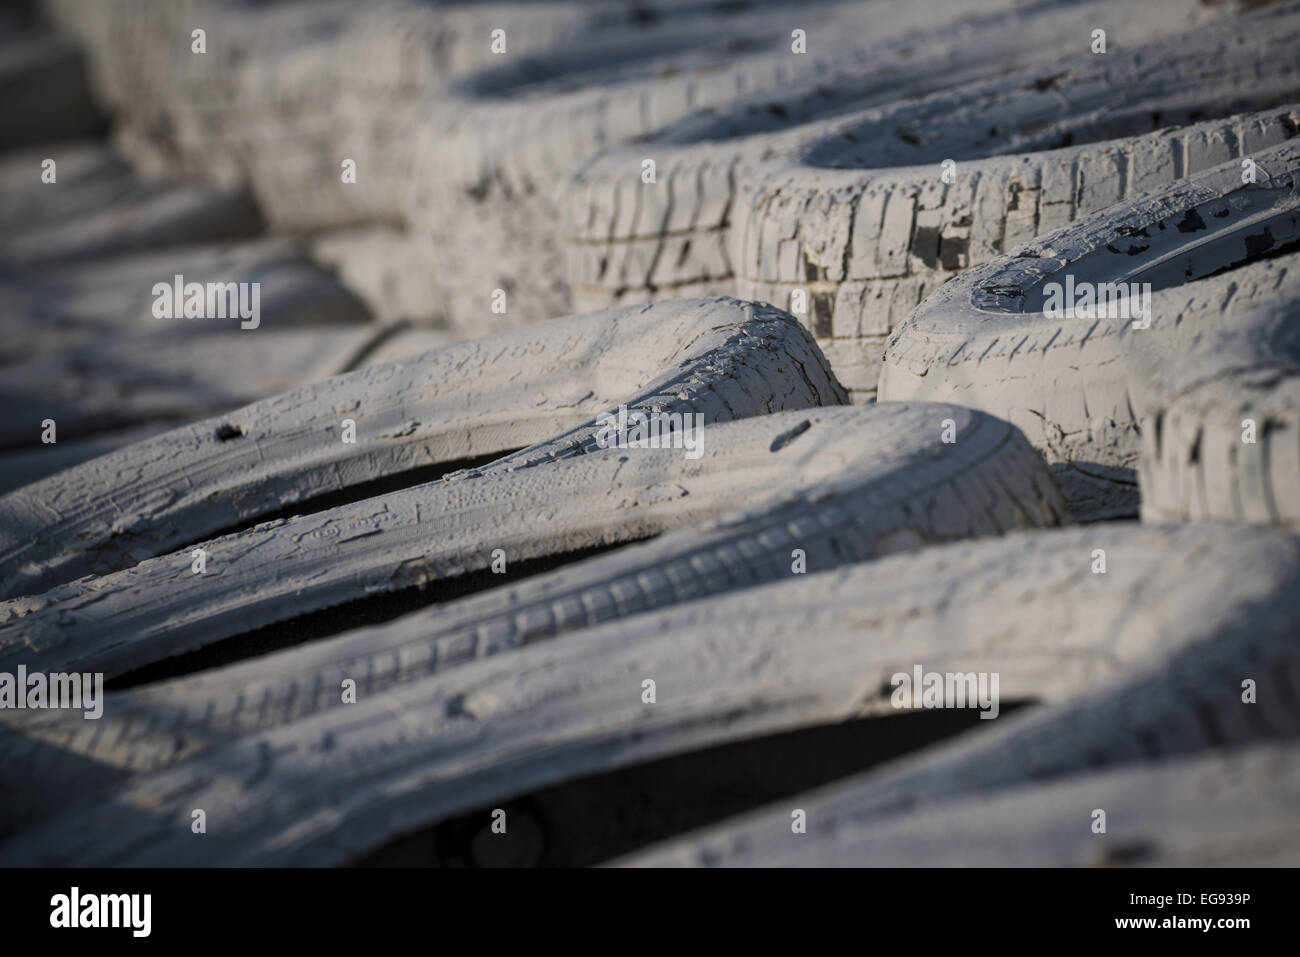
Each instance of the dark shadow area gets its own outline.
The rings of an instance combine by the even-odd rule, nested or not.
[[[42,740],[21,728],[0,726],[0,752],[22,754],[21,760],[0,768],[0,843],[32,826],[49,815],[52,809],[62,809],[65,805],[83,802],[124,781],[130,775],[126,770],[106,764],[57,744]],[[69,780],[77,782],[74,795],[67,786]]]
[[[518,449],[508,449],[474,457],[433,463],[415,468],[391,473],[363,482],[301,500],[272,511],[253,516],[205,535],[176,549],[180,550],[199,541],[207,541],[244,531],[256,525],[274,521],[309,515],[435,481],[463,469],[480,468],[498,459],[514,453]]]
[[[1080,461],[1052,463],[1049,467],[1065,499],[1071,515],[1080,524],[1103,521],[1131,521],[1139,518],[1141,499],[1136,469],[1079,460]]]
[[[381,624],[412,612],[522,580],[633,543],[625,541],[521,561],[509,562],[504,573],[496,573],[487,568],[450,578],[431,581],[423,585],[375,595],[319,610],[284,621],[271,624],[127,672],[105,681],[106,690],[116,691],[177,677],[263,655],[289,647],[334,636],[348,630]]]
[[[1045,277],[1024,293],[1026,313],[1045,312],[1050,298],[1048,286],[1063,284],[1069,275],[1075,284],[1091,283],[1098,288],[1095,307],[1100,314],[1127,318],[1130,314],[1121,310],[1130,284],[1150,284],[1153,293],[1228,273],[1235,269],[1300,252],[1300,212],[1289,208],[1289,187],[1250,187],[1213,199],[1138,228],[1121,227],[1112,242],[1088,252]],[[1102,300],[1104,283],[1115,289]]]
[[[994,722],[981,720],[974,708],[912,712],[853,720],[748,739],[583,777],[472,811],[398,838],[352,863],[361,867],[479,866],[589,866],[822,785],[931,744]],[[493,808],[506,811],[506,834],[491,833]],[[1026,703],[1002,703],[1003,715]]]
[[[37,32],[40,27],[31,5],[24,0],[9,0],[0,21],[0,99],[5,104],[0,113],[0,151],[105,135],[109,122],[93,99],[87,80],[87,65],[84,55],[69,41]]]
[[[1040,118],[1007,126],[986,122],[986,111],[974,110],[949,124],[940,137],[934,131],[954,105],[945,103],[927,111],[921,106],[897,116],[870,117],[825,137],[807,150],[802,160],[809,166],[831,169],[879,169],[938,164],[948,158],[960,163],[1020,154],[1032,154],[1149,134],[1252,112],[1260,112],[1289,106],[1290,93],[1264,98],[1251,94],[1215,100],[1208,95],[1151,112],[1144,102],[1101,109],[1102,101],[1076,103],[1070,110],[1058,109],[1059,81],[1066,80],[1065,89],[1071,90],[1072,70],[1047,65],[1036,69],[1037,77],[1021,82],[1022,103],[1033,97],[1044,105],[1036,112],[1025,108],[1025,113]],[[951,89],[950,83],[936,89]]]

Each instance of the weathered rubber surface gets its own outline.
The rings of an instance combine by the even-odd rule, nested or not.
[[[742,861],[770,866],[965,867],[1231,866],[1240,867],[1296,866],[1300,861],[1300,828],[1295,810],[1300,803],[1300,744],[1262,744],[1241,751],[1219,752],[1158,765],[1079,773],[1047,784],[1028,783],[988,798],[975,798],[836,831],[811,830],[807,835],[790,834],[790,816],[769,822],[788,831],[782,840],[766,843],[760,861],[746,856]],[[674,864],[739,865],[742,856],[726,853],[720,860],[679,843],[670,851],[651,850],[612,863],[627,866],[670,866]],[[1106,834],[1093,833],[1090,827],[1094,809],[1106,811]],[[790,798],[790,808],[799,807],[799,797]]]
[[[1142,45],[1154,22],[1167,33],[1176,23],[1175,10],[1128,5],[1126,11],[1086,6],[1068,11],[1079,24],[1062,26],[1060,8],[1024,11],[924,37],[934,61],[885,57],[873,89],[864,82],[859,107],[890,101],[899,91],[944,90],[915,103],[900,95],[894,105],[714,144],[739,124],[729,119],[686,122],[634,148],[612,151],[578,175],[570,198],[574,301],[584,308],[655,298],[678,288],[730,290],[790,308],[795,288],[810,298],[804,321],[812,327],[846,386],[863,398],[874,392],[885,336],[927,292],[970,264],[986,261],[1018,241],[1156,184],[1236,156],[1243,139],[1269,146],[1298,132],[1294,115],[1202,124],[1163,136],[1113,140],[1165,126],[1295,101],[1300,84],[1289,65],[1300,30],[1300,9],[1270,11]],[[1128,47],[1093,56],[1080,41],[1100,21]],[[1036,51],[1044,65],[981,81],[1009,59],[1026,62],[1022,47]],[[661,184],[649,187],[639,180],[639,155],[657,159]],[[957,182],[945,186],[940,163],[952,157],[959,163]],[[803,119],[798,109],[774,102],[773,111]]]
[[[668,486],[691,511],[692,526],[659,539],[390,622],[198,675],[112,694],[90,734],[79,714],[8,715],[18,735],[0,739],[0,779],[42,780],[37,808],[53,806],[61,774],[77,774],[81,794],[88,783],[77,754],[101,769],[153,770],[241,735],[278,726],[330,708],[342,678],[352,676],[366,697],[462,663],[638,613],[790,577],[797,547],[811,573],[930,543],[1058,524],[1064,508],[1043,462],[1011,426],[989,417],[942,405],[884,405],[783,413],[710,428],[706,445],[720,444],[697,469],[678,466],[676,488],[636,461],[642,450],[594,453],[546,478],[567,496],[585,492],[578,506],[595,519],[608,539],[630,520],[641,530],[676,522],[671,512],[650,502]],[[541,529],[564,515],[543,497],[547,487],[534,481],[523,497],[539,512],[528,528]],[[617,510],[612,518],[604,514],[599,488],[612,469]],[[490,536],[465,552],[507,544],[508,523],[499,523]],[[730,511],[737,498],[753,502],[741,514],[706,523],[709,514]],[[943,420],[952,417],[959,439],[952,445],[939,441]],[[601,460],[596,481],[579,482],[571,473]],[[69,650],[94,641],[93,631],[78,627]],[[34,746],[34,739],[60,742],[57,752]],[[444,523],[437,538],[451,538],[456,528]],[[507,510],[510,496],[489,488]],[[542,472],[510,476],[524,484]],[[134,634],[136,623],[114,626]],[[172,629],[166,642],[184,636]]]
[[[1171,709],[1182,719],[1197,693],[1234,701],[1243,664],[1261,679],[1260,719],[1295,724],[1300,720],[1293,701],[1277,699],[1276,672],[1295,673],[1300,660],[1288,629],[1300,603],[1300,542],[1273,529],[1110,527],[1024,535],[929,549],[651,613],[461,667],[267,733],[254,734],[155,774],[144,775],[31,829],[0,849],[3,863],[153,864],[328,864],[345,862],[401,833],[565,779],[753,735],[870,715],[891,716],[889,676],[920,661],[928,670],[1000,671],[1002,700],[1069,701],[1094,689],[1139,686],[1151,694],[1130,700],[1154,722]],[[1069,714],[1063,733],[1124,739],[1113,716],[1122,709],[1102,692],[1090,715],[1077,706],[1039,714],[1038,720]],[[1043,747],[1006,747],[972,767],[988,778],[1001,768],[1039,765]],[[1273,732],[1236,713],[1222,716],[1220,737],[1255,741]],[[1208,732],[1193,725],[1178,738],[1156,739],[1171,752],[1200,750]],[[1096,761],[1096,743],[1082,750],[1054,746],[1048,756],[1066,766]],[[193,807],[207,812],[208,834],[196,842],[188,829]],[[1087,572],[1096,546],[1108,550],[1110,574]],[[641,681],[651,676],[657,683],[657,704],[641,704]]]
[[[5,369],[0,386],[0,402],[8,412],[0,424],[0,448],[39,447],[42,419],[55,419],[59,442],[145,421],[171,421],[173,426],[351,370],[373,349],[396,348],[405,335],[368,325],[286,331],[262,329],[198,337],[189,329],[171,329],[143,335],[126,336],[104,343],[67,348]]]
[[[0,713],[0,838],[46,821],[0,851],[5,862],[95,862],[183,863],[194,848],[188,812],[201,800],[219,826],[200,863],[344,863],[426,825],[565,783],[703,749],[850,721],[885,752],[906,750],[884,681],[891,666],[1003,669],[1003,694],[1041,703],[958,741],[685,840],[636,862],[885,863],[950,843],[927,863],[1246,863],[1254,841],[1282,862],[1294,861],[1294,750],[1281,793],[1258,780],[1284,771],[1236,748],[1298,735],[1297,538],[1277,528],[1091,526],[957,548],[932,543],[1060,521],[1134,515],[1137,465],[1146,519],[1299,527],[1296,159],[1261,171],[1255,194],[1224,190],[1076,258],[1032,240],[1097,209],[1118,222],[1153,190],[1224,161],[1223,184],[1240,175],[1239,159],[1297,142],[1296,2],[1199,30],[1234,10],[1193,0],[977,0],[978,7],[898,1],[718,9],[710,0],[474,7],[247,0],[40,0],[82,44],[134,175],[100,148],[41,144],[0,164],[0,308],[6,312],[0,390],[14,392],[0,466],[0,591],[7,588],[5,485],[121,443],[119,429],[208,414],[329,374],[376,366],[476,328],[489,336],[471,363],[502,347],[502,330],[569,309],[559,240],[575,240],[574,269],[602,270],[582,303],[733,290],[787,307],[796,288],[812,295],[795,348],[695,354],[691,335],[721,335],[708,319],[629,337],[611,378],[639,383],[622,392],[575,359],[559,397],[544,380],[553,353],[520,356],[485,407],[468,368],[442,369],[464,398],[431,397],[417,359],[374,430],[369,405],[393,380],[367,379],[364,407],[326,386],[262,403],[253,434],[226,416],[145,443],[153,458],[119,447],[114,472],[89,462],[36,483],[25,502],[14,567],[50,579],[1,604],[1,668],[99,666],[137,686],[110,694],[100,723],[51,712]],[[1013,424],[955,404],[884,403],[867,410],[815,407],[873,395],[886,335],[933,287],[1015,245],[1082,278],[1153,280],[1153,329],[1093,329],[978,341],[975,365],[1038,397],[1024,417],[1067,494]],[[206,267],[207,213],[235,258],[262,244],[255,195],[273,227],[336,231],[306,240],[338,284],[293,253],[280,258],[293,285],[333,289],[352,324],[322,329],[323,303],[288,296],[295,319],[258,333],[136,329],[152,281]],[[709,411],[708,457],[595,451],[591,416],[629,398],[648,410]],[[617,550],[503,586],[471,598],[496,547],[547,567],[614,544]],[[1245,763],[1190,779],[1151,761],[1213,752]],[[1236,772],[1255,784],[1201,805],[1193,792]],[[1089,811],[1109,800],[1113,841],[1086,832]],[[87,499],[83,514],[51,523],[50,496]],[[56,397],[61,445],[31,444]],[[1248,816],[1232,833],[1206,841],[1214,813]],[[189,547],[208,539],[208,575],[189,575]],[[788,804],[809,807],[812,834],[791,835]],[[1084,54],[1092,27],[1107,28],[1111,53]],[[657,707],[639,701],[644,667],[660,682]],[[788,52],[790,26],[808,27],[810,55]],[[787,385],[790,412],[772,414],[770,380]],[[1260,705],[1240,704],[1242,675],[1260,680]],[[510,56],[490,56],[487,35],[508,28]],[[44,156],[58,155],[59,185],[38,184]],[[940,414],[957,423],[958,446],[936,442]],[[189,53],[192,27],[207,26],[210,54]],[[659,161],[658,188],[638,182],[643,157]],[[941,352],[923,379],[971,360]],[[343,678],[357,677],[360,706],[336,698]],[[358,446],[337,442],[343,417],[358,421]],[[341,156],[358,159],[358,183],[339,183]],[[1110,575],[1091,575],[1096,546],[1109,550]],[[506,316],[487,309],[494,287],[510,295]],[[957,183],[940,184],[940,158],[957,160]],[[793,575],[793,548],[805,549],[811,576]],[[1026,347],[1057,369],[1022,370]],[[907,440],[881,442],[886,420]],[[451,320],[417,332],[402,321]]]
[[[533,468],[468,473],[459,481],[429,483],[293,519],[276,521],[205,543],[208,572],[193,575],[189,550],[161,556],[121,572],[71,582],[41,594],[0,603],[0,662],[52,670],[74,665],[112,677],[228,637],[358,599],[426,585],[490,567],[497,548],[511,561],[527,561],[641,539],[722,516],[744,501],[766,505],[764,524],[842,524],[886,489],[901,482],[916,490],[978,463],[988,470],[973,486],[987,514],[973,519],[960,493],[944,487],[932,507],[940,514],[922,523],[901,506],[874,516],[855,552],[864,558],[881,549],[881,537],[899,546],[1055,522],[1063,512],[1044,466],[1008,427],[949,405],[858,417],[826,410],[817,434],[803,441],[810,412],[795,411],[718,425],[706,432],[701,456],[690,459],[682,449],[607,449]],[[940,435],[949,419],[972,449],[947,456]],[[838,488],[847,496],[799,515],[782,509],[823,500]],[[943,464],[910,476],[909,469],[936,458]],[[789,567],[788,556],[766,556],[777,567]]]
[[[273,225],[298,230],[344,225],[405,223],[416,228],[411,245],[438,292],[418,299],[426,317],[450,317],[480,333],[503,322],[485,307],[493,288],[525,291],[508,314],[510,321],[568,313],[553,196],[574,165],[609,143],[651,130],[692,109],[722,103],[744,91],[782,86],[796,76],[830,78],[850,51],[862,52],[859,36],[915,29],[916,24],[970,15],[971,3],[948,3],[922,11],[902,0],[877,3],[868,16],[853,5],[817,2],[734,6],[703,2],[554,3],[432,8],[412,2],[259,4],[133,0],[46,0],[51,19],[88,49],[98,92],[123,121],[118,143],[137,165],[251,187]],[[795,58],[789,53],[791,19],[813,34],[812,54]],[[195,56],[181,40],[198,21],[208,25],[208,52]],[[507,55],[492,55],[488,39],[495,28],[507,30]],[[357,181],[345,185],[338,174],[343,157],[357,160]],[[979,0],[978,9],[1005,9],[1019,0]]]
[[[886,45],[897,60],[900,34],[921,47],[916,37],[940,23],[1025,4],[1001,0],[930,4],[923,10],[902,0],[886,0],[871,5],[806,3],[723,7],[713,4],[683,4],[648,23],[611,26],[598,36],[586,35],[551,50],[536,62],[506,65],[459,78],[451,88],[452,100],[420,126],[413,230],[443,294],[442,310],[453,322],[481,329],[491,289],[520,293],[509,312],[513,322],[529,322],[571,308],[560,225],[569,202],[566,187],[578,169],[610,146],[650,138],[655,130],[695,111],[709,113],[744,95],[789,97],[793,87],[811,107],[830,110],[840,95],[825,92],[863,69],[878,69]],[[727,170],[721,165],[674,187],[680,192],[700,188],[709,217],[725,211]],[[636,153],[616,174],[639,187],[642,153]],[[803,28],[810,39],[807,54],[791,53],[791,27]],[[618,221],[635,220],[642,190],[629,193]],[[663,298],[710,294],[705,287],[680,284]],[[580,312],[615,305],[612,300],[595,305],[580,297],[574,300]],[[662,200],[646,216],[667,212]]]
[[[221,4],[46,0],[54,22],[83,42],[94,65],[98,91],[124,120],[119,143],[137,163],[176,173],[199,172],[218,183],[249,185],[273,225],[297,230],[348,225],[404,225],[431,292],[414,298],[424,318],[446,319],[475,333],[572,311],[559,229],[565,184],[575,168],[610,146],[650,135],[681,117],[738,103],[730,126],[753,126],[744,116],[770,94],[789,118],[822,116],[999,72],[1009,54],[1049,61],[1082,44],[1095,23],[1106,22],[1117,44],[1138,43],[1232,13],[1232,5],[1207,7],[1193,0],[1153,0],[1138,7],[1119,0],[1055,3],[1019,0],[926,4],[884,0],[870,4],[803,3],[736,6],[702,2],[534,5],[428,9],[419,4]],[[198,20],[209,24],[209,51],[197,56],[177,40]],[[504,289],[513,300],[504,320],[487,309],[493,289]],[[789,49],[792,22],[808,32],[809,52],[797,56]],[[496,27],[508,31],[508,55],[492,56],[487,38]],[[726,185],[725,162],[701,171],[709,191]],[[340,160],[357,160],[357,182],[341,183]],[[681,283],[674,296],[707,292],[705,285]]]
[[[1057,705],[1009,717],[992,732],[962,738],[671,843],[645,856],[645,862],[737,865],[791,861],[802,852],[791,844],[791,807],[807,811],[810,862],[824,860],[830,840],[851,845],[854,833],[914,813],[1098,769],[1140,765],[1271,740],[1295,741],[1300,735],[1300,708],[1294,691],[1300,678],[1300,651],[1294,642],[1300,581],[1294,557],[1300,540],[1278,530],[1205,525],[1135,527],[1118,525],[1085,530],[1112,559],[1117,552],[1104,538],[1127,535],[1165,542],[1151,558],[1201,592],[1198,598],[1182,598],[1221,623],[1214,637],[1186,618],[1166,632],[1172,642],[1140,667],[1123,669],[1112,680]],[[1142,641],[1153,621],[1134,606],[1130,619],[1096,631],[1120,647]],[[1143,606],[1156,597],[1159,587],[1133,585],[1132,601]],[[1243,681],[1255,681],[1256,704],[1244,703]],[[1088,804],[1078,821],[1087,834],[1093,804]],[[1236,607],[1237,621],[1219,617],[1226,607]],[[1236,556],[1216,572],[1213,567],[1230,553]],[[1250,581],[1261,573],[1268,583]],[[1225,605],[1213,608],[1221,595]]]
[[[1018,253],[966,271],[932,295],[890,340],[880,381],[880,398],[950,401],[985,410],[1017,424],[1052,463],[1060,463],[1079,489],[1071,498],[1080,517],[1136,514],[1136,487],[1125,471],[1136,467],[1151,363],[1168,363],[1160,351],[1183,352],[1189,337],[1180,330],[1236,321],[1233,317],[1272,297],[1285,268],[1265,258],[1283,251],[1300,236],[1300,145],[1288,143],[1255,153],[1259,181],[1243,185],[1240,163],[1232,161],[1126,203],[1101,210],[1022,248]],[[1067,275],[1076,283],[1152,283],[1150,329],[1134,329],[1130,318],[1055,318],[1044,312],[1046,283],[1067,284]]]
[[[505,469],[594,449],[595,416],[622,403],[633,409],[697,412],[708,422],[846,401],[805,329],[779,310],[721,299],[667,303],[566,319],[484,340],[459,344],[407,361],[374,366],[258,402],[230,414],[201,421],[96,460],[0,499],[0,576],[5,597],[38,592],[86,573],[105,573],[201,540],[214,532],[249,526],[262,517],[316,496],[415,468],[531,448],[501,464]],[[341,442],[346,418],[356,422],[356,443]]]
[[[1081,216],[1140,195],[1144,190],[1295,137],[1300,131],[1300,110],[1288,107],[1091,144],[1006,157],[961,159],[961,183],[944,187],[938,160],[931,166],[873,173],[868,184],[845,185],[852,175],[804,168],[790,174],[774,174],[757,189],[743,235],[743,269],[751,275],[735,284],[747,297],[789,305],[795,289],[803,289],[809,302],[806,320],[856,399],[874,393],[888,336],[926,296],[970,266],[976,266]],[[1168,108],[1150,112],[1161,124],[1177,121]],[[1084,138],[1071,128],[1060,132],[1060,141]],[[855,129],[854,134],[878,143],[884,136]],[[932,156],[944,152],[940,146],[927,148]],[[1261,101],[1277,98],[1261,90]]]
[[[952,86],[975,82],[1000,70],[1008,59],[1054,62],[1079,51],[1079,38],[1101,21],[1132,43],[1177,29],[1179,22],[1204,15],[1176,0],[1157,9],[1114,3],[1022,4],[1012,9],[965,10],[951,23],[931,20],[925,28],[878,39],[851,67],[842,61],[833,84],[821,77],[742,98],[718,111],[702,112],[667,127],[637,146],[609,152],[575,176],[568,204],[572,219],[567,226],[576,302],[587,309],[680,293],[681,287],[732,287],[733,263],[732,221],[763,170],[779,169],[795,160],[802,148],[846,124],[841,115]],[[641,156],[655,158],[661,182],[648,189],[639,177]],[[815,181],[815,170],[803,170],[792,180],[803,187]],[[825,208],[799,211],[814,221]]]
[[[1001,73],[1007,60],[1054,62],[1078,52],[1090,26],[1103,21],[1131,44],[1178,29],[1180,22],[1203,18],[1203,12],[1177,0],[1155,9],[1102,1],[1065,5],[1032,3],[965,11],[955,22],[930,21],[922,28],[880,38],[850,66],[842,62],[833,85],[820,77],[752,95],[673,123],[634,147],[611,151],[582,170],[573,183],[567,238],[574,244],[575,294],[584,306],[608,305],[629,296],[661,295],[682,284],[731,279],[728,230],[732,204],[743,190],[752,188],[756,171],[786,166],[805,148],[846,124],[845,114],[861,123],[864,109],[967,83],[1000,89],[1008,80],[980,81],[991,73]],[[663,181],[659,188],[648,190],[639,178],[641,156],[655,158]],[[802,182],[815,177],[815,170],[804,170]],[[824,210],[803,210],[813,220]],[[919,108],[907,105],[885,113]]]
[[[1207,521],[1279,524],[1300,530],[1300,321],[1300,253],[1280,258],[1258,269],[1268,291],[1252,309],[1228,322],[1187,331],[1197,337],[1177,354],[1163,353],[1164,361],[1142,362],[1148,377],[1155,373],[1141,426],[1142,450],[1139,468],[1143,519],[1151,521]]]
[[[174,428],[174,422],[147,422],[112,431],[98,432],[92,436],[62,441],[48,445],[32,442],[33,447],[25,451],[5,450],[0,456],[0,494],[4,494],[81,463]]]

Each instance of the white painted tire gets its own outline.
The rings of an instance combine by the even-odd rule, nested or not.
[[[103,574],[202,540],[220,531],[241,528],[313,498],[416,469],[530,449],[501,463],[501,469],[578,454],[594,446],[595,416],[624,402],[628,407],[699,412],[710,422],[846,401],[815,345],[802,327],[778,310],[723,299],[667,303],[560,320],[488,339],[449,346],[414,359],[368,367],[166,433],[0,497],[0,565],[4,597],[39,592],[86,573]],[[342,442],[345,418],[356,423],[356,443]]]
[[[1299,717],[1275,683],[1294,680],[1300,661],[1289,629],[1300,607],[1300,544],[1272,529],[1113,527],[1025,535],[928,549],[636,617],[441,673],[277,729],[251,735],[154,774],[141,775],[35,826],[0,848],[5,864],[336,864],[355,859],[402,833],[556,783],[727,741],[866,715],[899,716],[891,703],[890,676],[918,662],[935,671],[1000,671],[1003,700],[1061,701],[1063,707],[1008,720],[1009,728],[953,744],[976,749],[996,737],[1021,733],[1024,744],[963,758],[977,781],[1010,781],[1049,760],[1065,770],[1095,760],[1090,736],[1122,742],[1145,726],[1116,724],[1117,699],[1139,702],[1164,753],[1195,753],[1210,741],[1184,714],[1189,691],[1220,705],[1215,741],[1255,742],[1278,732],[1297,734]],[[1259,722],[1235,710],[1242,666],[1260,678]],[[211,839],[195,843],[189,831],[190,809],[206,808]],[[950,795],[961,776],[922,775],[935,799]],[[1108,575],[1088,574],[1097,547],[1107,550]],[[780,827],[763,840],[790,842],[788,807]],[[642,681],[656,680],[657,704],[642,703]]]
[[[764,841],[762,852],[746,856],[733,849],[715,852],[719,836],[701,834],[696,845],[679,842],[613,862],[615,866],[663,867],[672,865],[818,867],[1263,867],[1300,865],[1300,839],[1295,824],[1295,808],[1300,802],[1300,745],[1287,741],[1161,763],[1079,773],[1044,783],[1030,782],[990,796],[974,797],[833,831],[819,827],[814,817],[809,832],[780,843]],[[789,812],[779,817],[774,810],[764,823],[789,828]],[[1092,830],[1097,810],[1105,811],[1105,833]],[[808,812],[803,795],[794,795],[785,803]]]
[[[491,568],[499,550],[508,563],[534,562],[656,536],[672,529],[711,521],[735,509],[736,500],[751,502],[775,535],[781,528],[807,526],[814,562],[824,566],[837,551],[861,558],[915,544],[1056,522],[1064,511],[1043,464],[1007,425],[953,406],[884,407],[868,414],[798,411],[757,417],[706,429],[698,458],[680,449],[605,449],[535,467],[473,469],[460,479],[426,484],[202,542],[206,572],[193,574],[190,549],[152,558],[124,571],[78,580],[37,595],[0,602],[0,665],[25,663],[32,669],[101,671],[110,679],[228,638],[334,607],[335,630],[345,626],[348,603],[427,587]],[[937,496],[929,504],[939,515],[915,521],[905,505],[877,511],[870,505],[898,483]],[[854,514],[866,515],[868,524],[831,548],[810,529],[847,522]],[[956,478],[963,469],[979,470],[965,493],[978,496],[982,513],[971,515]],[[942,442],[949,420],[958,442]],[[788,558],[767,557],[773,568],[788,566]]]
[[[1300,653],[1294,641],[1295,622],[1300,611],[1299,538],[1276,529],[1248,529],[1206,524],[1178,526],[1099,526],[1086,531],[1111,559],[1106,577],[1132,567],[1133,552],[1116,564],[1120,541],[1158,543],[1148,555],[1187,595],[1177,598],[1149,579],[1127,591],[1132,604],[1124,619],[1094,630],[1101,640],[1132,651],[1154,640],[1159,650],[1078,687],[1070,697],[1002,719],[988,732],[964,737],[844,780],[701,833],[668,843],[642,858],[647,863],[746,865],[783,862],[830,863],[836,859],[830,843],[845,842],[845,859],[855,856],[856,837],[914,815],[959,811],[966,804],[1009,796],[1034,784],[1071,781],[1098,770],[1131,771],[1160,762],[1238,750],[1271,741],[1293,744],[1300,738],[1300,714],[1293,692],[1300,678]],[[809,848],[806,857],[790,841],[790,806],[807,811]],[[1188,604],[1168,619],[1150,603],[1170,599]],[[1090,835],[1092,803],[1075,809],[1080,832]],[[1039,535],[1031,547],[1047,547],[1048,536]],[[1077,668],[1084,664],[1071,655],[1063,661]],[[1219,624],[1192,620],[1203,615]]]
[[[1298,133],[1295,111],[1207,122],[1153,136],[1147,131],[1296,101],[1300,85],[1289,64],[1300,35],[1300,11],[1269,11],[1141,44],[1176,25],[1176,9],[1081,7],[1068,10],[1021,11],[920,38],[935,60],[893,60],[884,48],[875,88],[861,76],[857,114],[807,122],[796,91],[769,104],[794,127],[727,139],[758,124],[730,116],[692,118],[633,148],[609,151],[577,176],[570,195],[571,279],[581,308],[732,288],[789,309],[796,288],[809,299],[801,313],[854,397],[869,398],[875,389],[885,336],[926,294],[963,269],[1092,210]],[[1088,54],[1084,40],[1099,21],[1131,45],[1100,56]],[[638,177],[640,156],[656,158],[660,183],[647,187]],[[937,77],[958,80],[917,102],[897,92],[933,92]],[[1044,64],[997,75],[1006,59]],[[943,183],[943,160],[956,157],[954,184]]]
[[[831,109],[824,91],[862,69],[881,70],[897,61],[906,42],[912,50],[939,24],[1017,6],[1004,0],[979,0],[974,4],[932,4],[923,10],[905,0],[884,0],[867,8],[852,4],[775,4],[730,8],[690,3],[654,14],[650,23],[607,25],[600,34],[579,34],[540,57],[457,78],[445,110],[422,124],[413,228],[445,299],[442,308],[454,323],[476,330],[495,320],[486,310],[492,290],[502,288],[511,296],[510,321],[529,322],[573,308],[584,311],[621,304],[571,296],[562,231],[573,175],[607,149],[653,138],[655,131],[693,112],[710,112],[746,95],[790,100],[794,89],[810,108]],[[705,219],[725,215],[729,185],[722,165],[679,185],[676,217],[692,215],[686,206],[703,203]],[[634,223],[643,195],[648,218],[674,202],[649,196],[655,189],[641,189],[642,158],[656,155],[637,146],[618,153],[626,158],[618,173],[627,185],[617,223]],[[661,285],[659,299],[711,294],[705,285]],[[806,33],[808,53],[792,53],[792,25]]]
[[[107,775],[154,770],[249,733],[261,732],[332,709],[340,681],[354,675],[360,696],[369,697],[461,664],[641,613],[787,579],[799,568],[813,573],[932,543],[1054,525],[1064,519],[1063,506],[1044,464],[1010,425],[946,405],[881,405],[781,413],[715,427],[706,432],[709,455],[696,470],[679,461],[657,480],[638,450],[597,453],[577,461],[507,476],[521,491],[502,491],[499,482],[474,491],[505,511],[520,495],[537,514],[524,519],[531,530],[552,532],[551,549],[572,548],[583,528],[554,499],[553,489],[576,496],[583,515],[599,517],[604,541],[639,532],[683,523],[655,499],[667,485],[690,492],[674,508],[688,507],[690,525],[654,540],[381,624],[221,668],[109,694],[104,717],[90,727],[76,714],[7,715],[12,735],[0,737],[0,780],[40,780],[38,808],[55,807],[62,780],[66,793],[84,793],[90,782],[83,758]],[[187,640],[180,624],[155,641],[117,643],[137,663],[160,655]],[[485,556],[495,542],[518,556],[508,521],[495,523],[461,551]],[[474,530],[442,509],[437,535],[451,540]],[[295,576],[290,556],[240,579]],[[78,624],[73,653],[96,644],[94,624]],[[147,634],[149,625],[116,618],[110,626],[120,634]],[[315,607],[319,601],[305,589],[292,595],[291,613]],[[602,488],[609,485],[614,474],[616,510],[605,518]],[[209,641],[226,634],[218,616],[202,627]],[[242,598],[241,627],[252,626],[253,600]],[[743,512],[713,520],[739,498],[750,502]],[[201,604],[181,599],[176,609],[192,620]],[[346,598],[348,584],[335,575],[329,595]],[[951,417],[958,441],[946,446],[941,431]],[[388,546],[385,561],[401,560],[395,546]],[[31,664],[34,646],[15,653]],[[303,538],[281,525],[277,537]],[[337,561],[354,562],[341,547]]]
[[[1240,316],[1191,333],[1200,333],[1196,345],[1134,370],[1133,375],[1158,373],[1141,426],[1142,448],[1139,471],[1144,521],[1202,521],[1283,525],[1300,531],[1300,320],[1300,253],[1274,260],[1272,269],[1261,270],[1268,293],[1252,298],[1260,303]]]
[[[1224,324],[1273,297],[1284,266],[1268,259],[1300,240],[1300,140],[1254,153],[1259,182],[1243,185],[1241,164],[1233,161],[1091,215],[1024,247],[1020,252],[967,271],[931,296],[890,340],[880,381],[881,399],[951,401],[979,408],[1016,423],[1076,489],[1072,499],[1080,516],[1135,515],[1140,420],[1148,412],[1150,365],[1173,361],[1161,353],[1183,354],[1192,347],[1186,329]],[[1122,315],[1097,319],[1053,316],[1044,311],[1054,293],[1084,283],[1152,282],[1150,329],[1137,329]]]

